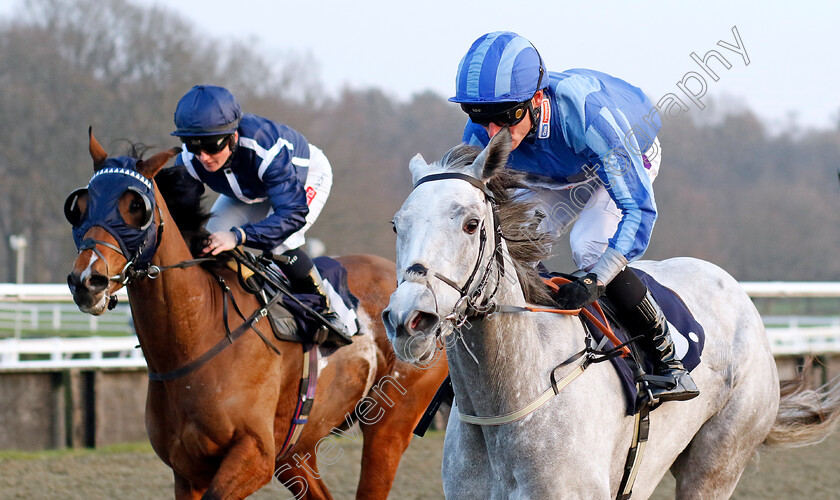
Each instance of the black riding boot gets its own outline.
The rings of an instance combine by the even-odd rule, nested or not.
[[[323,312],[320,314],[325,318],[332,328],[325,328],[326,333],[325,339],[318,343],[326,347],[340,347],[352,343],[352,339],[347,331],[346,327],[338,315],[332,307],[330,299],[321,277],[314,265],[311,270],[305,285],[304,293],[313,293],[320,296],[323,304]]]
[[[642,301],[636,307],[636,321],[642,322],[637,324],[646,324],[646,328],[641,329],[633,334],[641,333],[644,337],[642,344],[646,351],[653,355],[654,375],[670,379],[670,382],[660,383],[651,383],[650,387],[653,397],[661,402],[689,400],[699,395],[699,391],[690,375],[676,355],[676,349],[670,334],[668,324],[661,309],[648,292]]]
[[[302,249],[296,249],[284,253],[282,256],[275,256],[275,262],[289,279],[292,286],[293,291],[306,294],[311,294],[320,296],[323,309],[321,314],[331,327],[323,326],[316,334],[315,342],[325,347],[340,347],[352,343],[352,339],[343,322],[333,308],[325,286],[321,277],[308,255]]]
[[[631,337],[641,335],[644,339],[639,343],[654,364],[654,375],[662,377],[667,381],[649,384],[653,397],[661,402],[692,399],[700,393],[690,375],[676,355],[675,349],[664,314],[644,284],[630,268],[625,268],[606,286],[606,294],[615,307],[621,323],[627,329]]]

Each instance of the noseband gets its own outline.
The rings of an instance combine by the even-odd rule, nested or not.
[[[106,271],[109,281],[113,281],[125,286],[133,279],[139,277],[148,277],[153,279],[157,277],[161,270],[158,266],[151,265],[147,262],[142,264],[142,269],[139,269],[137,265],[140,257],[145,249],[145,242],[136,250],[132,256],[126,255],[121,248],[108,242],[91,238],[87,238],[82,241],[78,247],[78,253],[88,250],[92,251],[105,262]],[[103,255],[97,247],[99,245],[109,248],[125,258],[126,264],[118,274],[110,275],[107,262]],[[161,241],[164,227],[162,216],[159,207],[157,208],[159,223],[157,227],[157,234],[155,240],[154,254],[159,246]]]
[[[502,236],[497,204],[493,194],[482,181],[466,174],[451,172],[444,172],[423,177],[414,186],[415,190],[420,184],[432,181],[452,179],[462,180],[481,190],[490,206],[493,214],[493,225],[494,241],[493,258],[489,259],[486,266],[475,287],[470,290],[479,270],[484,255],[487,238],[486,223],[483,222],[480,232],[480,241],[479,252],[471,273],[464,286],[459,286],[451,279],[436,272],[432,274],[444,283],[456,290],[460,296],[452,310],[444,319],[452,323],[455,328],[459,328],[464,325],[469,318],[490,316],[495,312],[497,305],[493,300],[498,290],[501,280],[505,275],[504,258],[502,250]],[[497,277],[494,290],[479,304],[479,300],[490,278],[494,261],[496,265],[496,271]]]

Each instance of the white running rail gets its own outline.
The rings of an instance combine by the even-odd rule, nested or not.
[[[134,336],[122,337],[94,337],[72,338],[60,337],[29,339],[6,338],[0,341],[0,370],[33,369],[88,368],[146,368],[146,363],[138,344],[138,339]]]
[[[0,284],[0,336],[7,332],[15,332],[14,336],[0,340],[0,370],[83,368],[142,368],[146,366],[137,338],[133,334],[125,291],[120,289],[120,305],[113,311],[98,317],[83,314],[74,306],[66,285],[30,285]],[[840,353],[840,309],[837,316],[763,316],[773,355],[833,354]],[[819,297],[840,298],[840,282],[741,282],[742,286],[751,297]],[[124,334],[119,336],[20,338],[21,331],[43,331],[92,333],[104,332]]]

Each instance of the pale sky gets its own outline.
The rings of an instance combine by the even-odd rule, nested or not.
[[[129,0],[138,5],[164,5],[177,12],[209,36],[255,41],[270,54],[308,53],[318,62],[320,79],[333,95],[346,86],[356,89],[376,87],[401,100],[428,89],[448,98],[454,91],[454,75],[459,61],[476,37],[493,30],[513,30],[533,41],[551,71],[581,66],[602,71],[624,79],[646,91],[654,103],[669,93],[677,94],[690,108],[688,114],[704,113],[679,90],[678,83],[685,79],[689,89],[698,92],[702,83],[689,72],[702,76],[707,88],[701,103],[713,98],[735,107],[744,106],[753,110],[773,128],[783,127],[794,115],[799,126],[822,128],[834,126],[840,119],[840,60],[835,53],[840,46],[840,3],[828,1],[792,1],[736,2],[716,0],[700,2],[602,0],[573,2],[557,0],[539,2],[430,0],[406,3],[393,0],[321,1],[253,0]],[[692,51],[702,58],[711,50],[717,50],[732,67],[726,70],[717,60],[709,64],[720,80],[715,81],[691,59]],[[716,44],[720,41],[736,46],[732,26],[736,26],[750,65],[737,53]],[[12,11],[9,5],[0,8],[0,14]]]

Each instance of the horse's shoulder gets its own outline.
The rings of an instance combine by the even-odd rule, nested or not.
[[[394,268],[395,266],[394,262],[381,256],[370,254],[348,254],[345,255],[334,257],[334,259],[342,263],[345,267],[358,265],[363,266],[387,268]]]
[[[396,281],[396,267],[394,262],[385,258],[376,255],[368,254],[351,254],[337,257],[334,258],[347,269],[350,280],[379,280],[384,279],[395,285]]]

